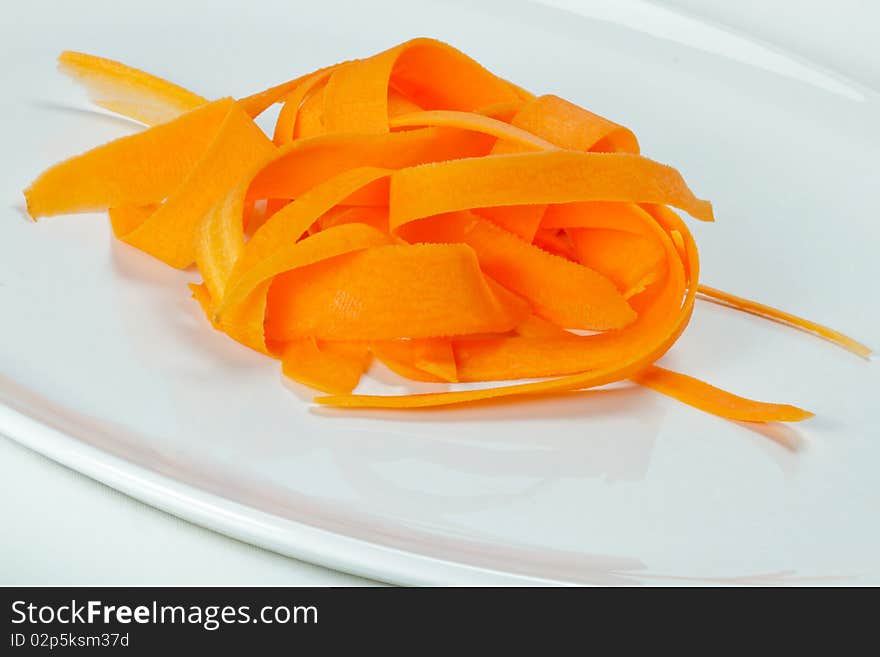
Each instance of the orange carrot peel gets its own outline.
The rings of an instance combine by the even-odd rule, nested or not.
[[[60,56],[61,69],[85,85],[96,104],[153,127],[52,166],[24,192],[31,217],[107,209],[116,237],[176,268],[196,265],[204,281],[191,289],[212,325],[247,346],[279,359],[286,376],[330,394],[315,401],[339,407],[400,408],[432,407],[591,388],[628,379],[707,412],[741,422],[800,421],[812,414],[797,407],[751,400],[655,365],[687,327],[698,294],[749,312],[803,328],[865,356],[870,350],[845,335],[795,316],[700,284],[697,243],[673,207],[703,221],[714,221],[712,206],[694,195],[677,170],[642,156],[633,132],[551,94],[538,97],[496,76],[453,47],[431,39],[414,39],[371,57],[337,64],[239,99],[209,100],[162,79],[109,60],[69,51]],[[372,356],[408,379],[441,383],[515,381],[498,386],[392,396],[352,394]],[[283,103],[270,140],[253,120],[273,103]]]

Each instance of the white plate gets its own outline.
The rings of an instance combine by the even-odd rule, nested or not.
[[[278,365],[209,330],[184,285],[196,275],[174,271],[111,239],[107,219],[95,214],[26,222],[20,191],[42,168],[63,157],[135,129],[125,121],[89,111],[80,92],[54,72],[53,58],[63,47],[97,52],[161,73],[206,95],[242,94],[332,61],[370,54],[413,35],[430,34],[447,40],[531,91],[558,93],[634,128],[648,155],[679,167],[698,193],[715,201],[717,224],[692,226],[702,250],[705,281],[822,320],[876,345],[880,267],[875,197],[880,146],[878,93],[743,37],[642,4],[601,3],[583,13],[519,3],[323,3],[281,2],[213,11],[194,3],[154,2],[136,14],[119,3],[21,3],[3,29],[4,93],[0,101],[2,216],[0,220],[0,431],[77,470],[181,517],[267,548],[357,574],[403,583],[508,583],[841,582],[880,583],[878,368],[812,337],[701,302],[689,329],[663,362],[737,392],[810,407],[818,417],[799,426],[759,428],[729,423],[635,387],[501,405],[409,413],[321,411],[281,381]],[[387,373],[373,387],[400,386]]]

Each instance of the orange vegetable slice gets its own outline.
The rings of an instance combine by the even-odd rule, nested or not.
[[[629,298],[643,290],[658,279],[665,264],[663,251],[649,238],[619,230],[575,228],[567,231],[572,243],[579,262],[605,276],[612,281],[625,299]]]
[[[113,207],[159,203],[172,194],[204,155],[234,103],[231,99],[223,99],[193,110],[168,123],[161,124],[142,132],[121,138],[55,165],[44,172],[25,190],[28,212],[34,218],[63,214],[104,210]]]
[[[318,85],[325,83],[333,69],[320,71],[298,82],[292,90],[284,96],[284,104],[276,121],[273,140],[279,147],[293,140],[301,105]]]
[[[458,382],[458,377],[455,356],[450,342],[444,339],[429,338],[421,339],[391,340],[371,343],[370,348],[373,354],[391,370],[407,378],[419,381],[434,382]]]
[[[140,224],[124,235],[118,235],[122,240],[156,257],[174,267],[184,268],[196,261],[196,232],[205,217],[225,194],[229,187],[236,185],[255,165],[264,161],[276,148],[237,104],[232,104],[213,141],[201,159],[174,193]]]
[[[347,343],[320,342],[310,337],[286,342],[281,352],[282,370],[285,375],[303,384],[324,392],[341,394],[351,392],[357,385],[368,362],[369,352],[366,346]]]
[[[512,118],[511,124],[528,132],[541,137],[562,148],[579,151],[639,153],[639,146],[635,135],[628,129],[553,95],[545,95],[523,105]],[[501,152],[506,152],[507,145],[502,145]]]
[[[683,209],[696,218],[708,221],[713,220],[711,205],[694,197],[676,170],[636,155],[612,153],[584,153],[569,151],[544,151],[540,152],[460,159],[415,166],[397,171],[391,176],[390,226],[393,231],[408,222],[437,214],[475,208],[535,203],[564,203],[595,200],[666,204]]]
[[[851,337],[829,327],[761,303],[725,292],[701,283],[699,287],[699,293],[708,299],[747,313],[776,321],[780,323],[794,327],[827,340],[864,358],[868,358],[872,354],[872,350],[867,346]]]
[[[383,134],[326,135],[297,140],[280,149],[280,156],[266,167],[254,178],[249,194],[252,198],[296,198],[316,185],[350,169],[362,167],[397,169],[423,163],[481,155],[487,151],[491,139],[479,133],[428,128],[397,133]]]
[[[738,421],[757,422],[779,421],[786,422],[796,422],[810,418],[814,414],[791,405],[760,402],[735,395],[692,377],[652,365],[633,379],[640,384],[695,407],[718,416]]]
[[[79,52],[65,51],[58,57],[59,69],[85,87],[92,102],[108,110],[121,114],[148,125],[156,125],[173,119],[208,102],[208,100],[184,88],[158,77],[116,61]]]
[[[266,319],[266,334],[277,341],[305,336],[331,340],[387,340],[399,338],[425,338],[512,330],[520,318],[509,315],[484,281],[475,253],[468,246],[460,244],[423,245],[391,245],[368,249],[277,277],[271,288]],[[324,233],[305,239],[301,244],[306,244]]]
[[[701,410],[732,420],[753,422],[800,421],[809,418],[813,414],[793,406],[762,402],[738,396],[710,385],[692,377],[655,366],[651,366],[630,379],[639,384]],[[563,338],[572,336],[545,320],[533,316],[528,318],[517,328],[517,332],[524,337]]]
[[[215,305],[214,319],[226,332],[245,344],[263,352],[268,351],[264,326],[269,320],[270,312],[267,308],[267,299],[271,285],[276,276],[352,252],[388,244],[389,238],[384,234],[369,226],[362,224],[349,224],[335,227],[308,237],[299,242],[291,242],[277,250],[240,276],[234,286],[229,286],[221,303]]]

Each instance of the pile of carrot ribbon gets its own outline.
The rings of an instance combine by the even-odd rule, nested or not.
[[[334,406],[400,408],[444,406],[502,397],[580,390],[629,379],[718,416],[745,421],[801,421],[812,414],[797,407],[749,400],[655,364],[687,327],[697,294],[811,331],[865,357],[868,349],[838,332],[774,309],[700,285],[698,251],[692,235],[673,207],[703,221],[713,221],[712,205],[695,197],[676,170],[642,156],[632,131],[553,95],[536,96],[493,74],[453,47],[432,39],[414,39],[371,57],[333,65],[244,98],[209,100],[165,80],[110,60],[74,52],[61,54],[61,69],[83,84],[96,104],[151,127],[54,165],[25,191],[31,217],[107,209],[117,238],[177,268],[197,267],[204,281],[192,290],[212,325],[250,348],[280,359],[286,376],[329,394],[316,400]],[[498,386],[405,395],[352,394],[373,357],[410,380],[438,382],[518,381]],[[253,119],[276,103],[283,103],[270,139]]]

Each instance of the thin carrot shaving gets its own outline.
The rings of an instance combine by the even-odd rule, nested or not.
[[[705,299],[725,305],[738,310],[785,324],[815,335],[825,339],[863,358],[867,358],[873,353],[870,348],[847,335],[826,326],[761,303],[725,292],[715,288],[700,283],[697,291]]]
[[[163,79],[113,60],[73,51],[64,51],[58,58],[59,70],[66,74],[85,87],[92,102],[105,109],[125,115],[134,120],[149,125],[155,125],[167,121],[208,102],[206,99],[184,88]]]
[[[815,333],[865,357],[869,349],[835,330],[700,284],[696,242],[674,207],[701,221],[715,220],[711,204],[695,196],[677,170],[642,156],[634,132],[553,95],[536,96],[495,75],[453,47],[431,39],[413,39],[371,57],[334,64],[242,98],[211,101],[163,79],[113,61],[79,53],[62,53],[59,66],[86,87],[95,103],[153,127],[51,166],[24,192],[31,217],[107,209],[117,238],[177,268],[196,265],[204,280],[190,289],[212,326],[245,345],[280,360],[285,376],[328,394],[316,402],[343,407],[408,408],[443,406],[590,388],[627,379],[720,417],[741,421],[800,421],[812,415],[794,406],[753,401],[653,364],[675,344],[689,322],[698,295]],[[353,394],[372,357],[405,378],[444,384],[509,381],[504,385],[395,396]],[[274,103],[283,103],[270,140],[253,119]]]
[[[436,338],[420,339],[395,340],[371,343],[370,348],[375,356],[393,371],[403,376],[417,381],[436,382],[458,382],[457,366],[452,346],[448,340]]]
[[[345,394],[351,392],[357,384],[368,363],[369,352],[365,344],[320,342],[310,337],[285,342],[281,352],[282,370],[285,375],[304,384],[327,393]]]
[[[790,405],[772,404],[743,398],[688,376],[652,365],[633,379],[638,383],[708,412],[731,420],[753,422],[782,421],[796,422],[813,417],[812,413]]]

